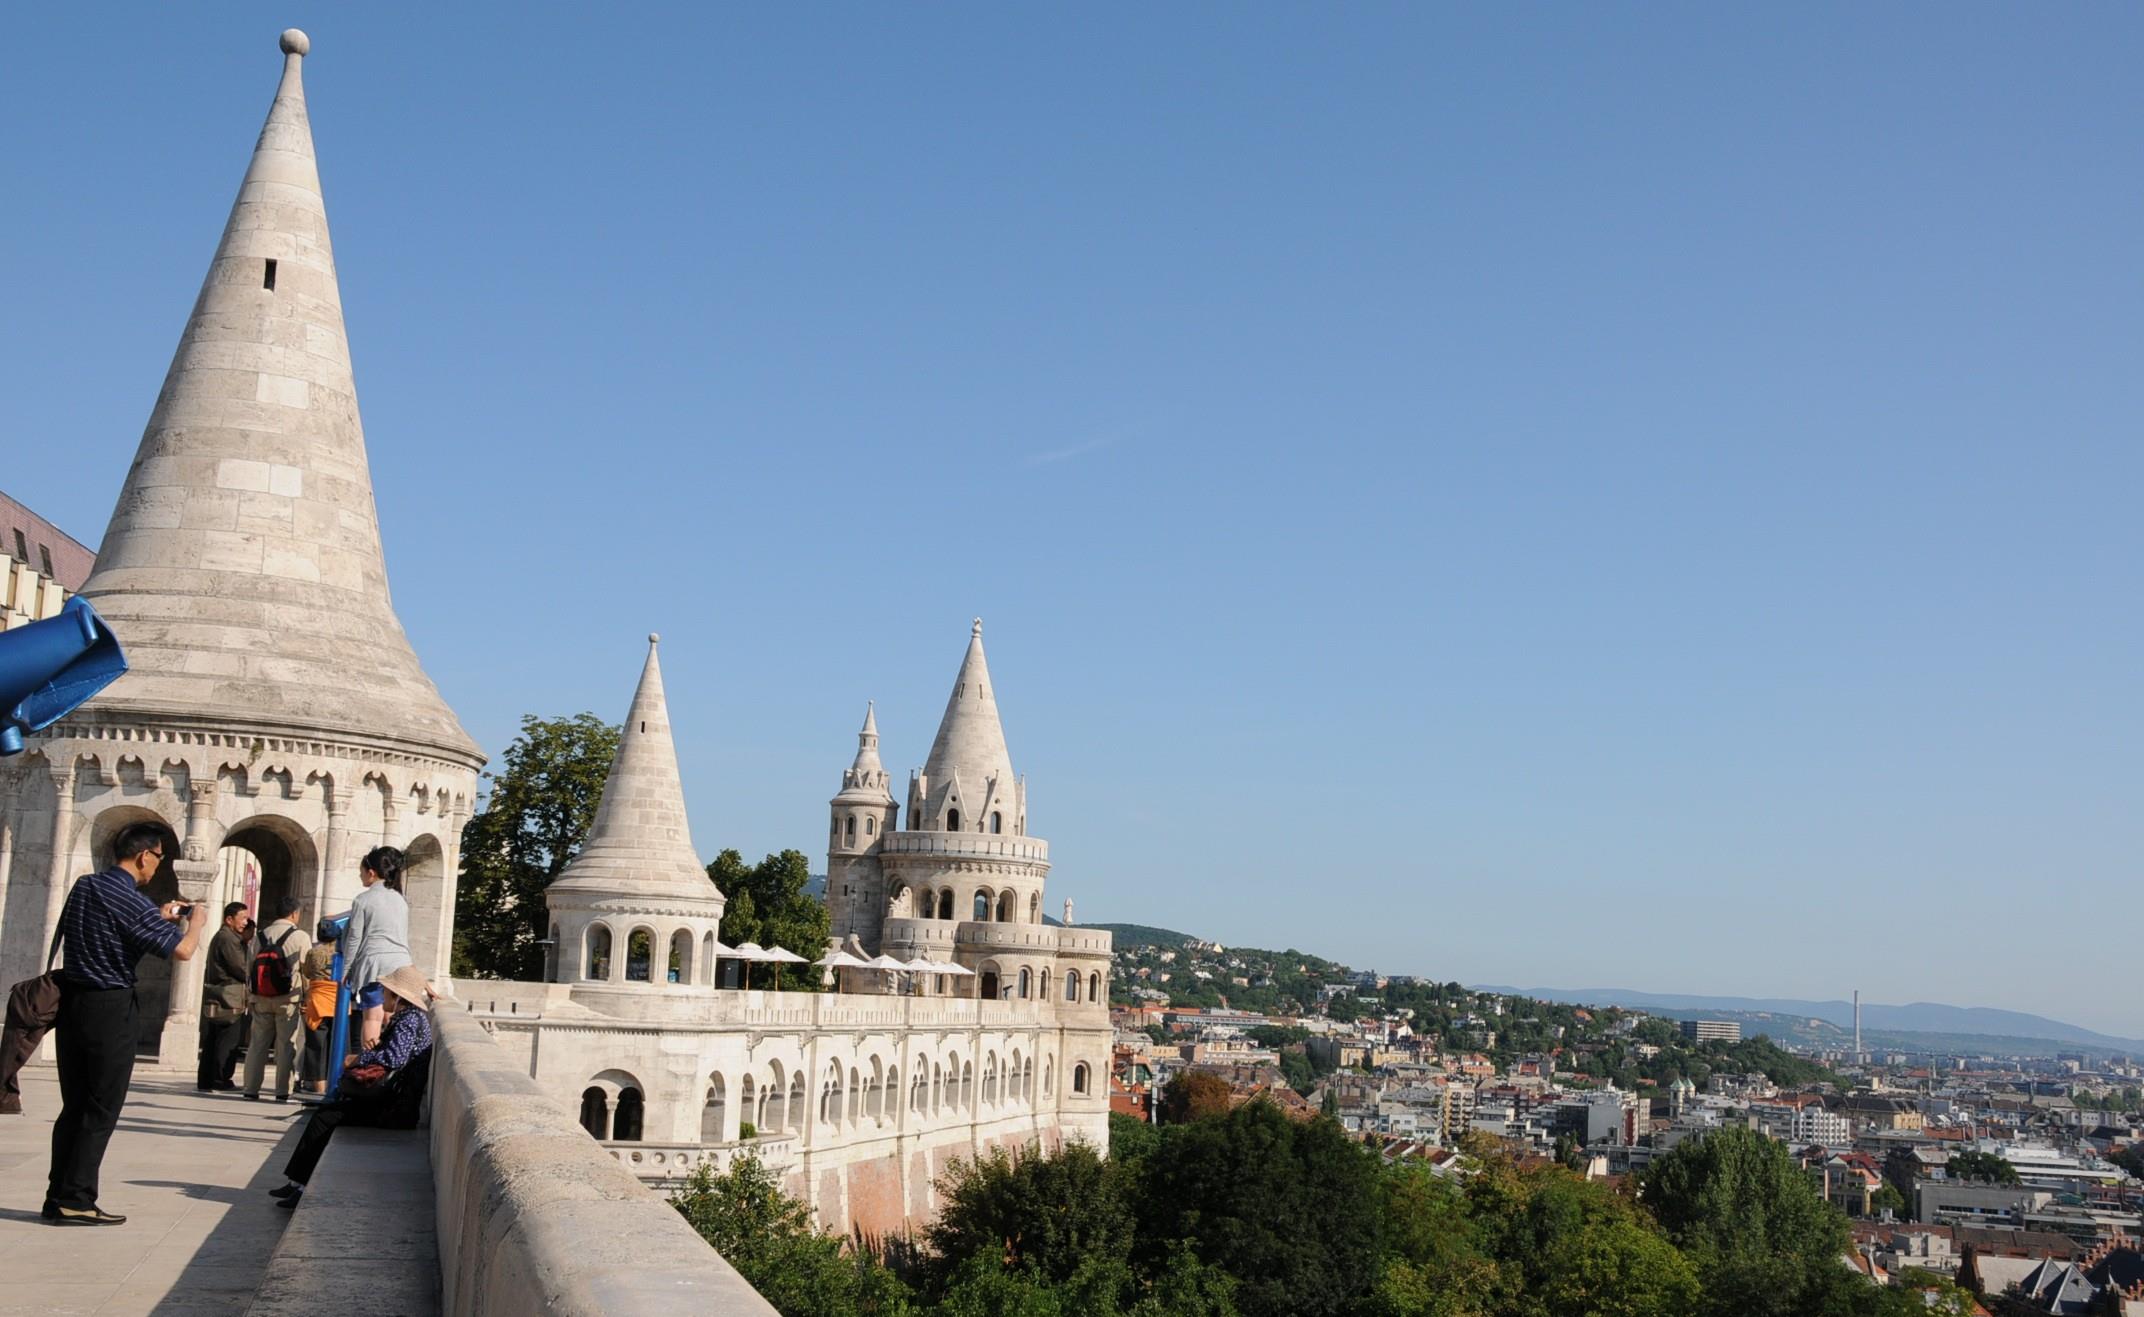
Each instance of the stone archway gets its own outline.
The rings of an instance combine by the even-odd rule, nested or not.
[[[265,923],[279,897],[294,896],[300,901],[300,925],[309,931],[325,915],[340,912],[321,909],[319,856],[312,838],[298,822],[278,814],[256,814],[230,826],[218,854],[220,876],[235,881],[242,879],[248,859],[255,868],[258,882],[254,904],[256,917]],[[246,893],[236,887],[213,894],[218,902],[246,899]]]

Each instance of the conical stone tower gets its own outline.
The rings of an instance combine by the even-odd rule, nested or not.
[[[0,978],[40,960],[70,878],[106,863],[113,834],[130,821],[160,821],[172,834],[153,896],[245,900],[220,874],[217,854],[225,845],[253,851],[260,905],[295,894],[307,920],[348,908],[363,851],[382,842],[408,851],[413,957],[435,978],[447,972],[459,843],[484,759],[421,667],[393,610],[301,72],[310,41],[295,29],[281,35],[281,79],[214,255],[113,511],[94,572],[82,591],[119,635],[133,670],[45,736],[0,781],[0,852],[9,852],[0,911]],[[202,959],[170,967],[152,958],[143,970],[144,1042],[161,1034],[167,1055],[190,1050]]]
[[[693,849],[658,657],[659,637],[651,633],[647,658],[629,709],[595,819],[579,852],[545,891],[552,923],[552,979],[563,982],[710,986],[713,948],[726,901]]]

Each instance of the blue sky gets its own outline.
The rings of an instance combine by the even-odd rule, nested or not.
[[[23,9],[0,44],[0,289],[1,487],[93,543],[100,534],[273,91],[281,26],[312,33],[306,76],[399,611],[430,671],[481,744],[503,750],[522,712],[623,714],[647,630],[659,630],[699,846],[813,853],[867,698],[876,698],[891,770],[921,763],[974,616],[980,614],[1031,816],[1084,920],[1133,920],[1460,980],[2013,1006],[2142,1037],[2134,927],[2144,842],[2140,209],[2144,209],[2144,13],[2132,7],[1244,7],[675,9],[273,6]]]

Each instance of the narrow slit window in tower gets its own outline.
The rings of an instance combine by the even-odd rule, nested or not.
[[[274,291],[276,287],[277,269],[277,260],[272,259],[265,259],[263,289],[269,291]]]

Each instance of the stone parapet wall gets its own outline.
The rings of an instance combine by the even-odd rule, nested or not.
[[[674,1210],[577,1126],[470,1014],[449,1009],[436,1012],[431,1139],[444,1311],[457,1317],[517,1317],[527,1313],[667,1317],[680,1312],[769,1315],[775,1312]]]
[[[927,855],[948,858],[998,859],[1047,862],[1049,857],[1048,841],[1036,837],[965,833],[897,831],[883,835],[882,854],[889,856]]]

